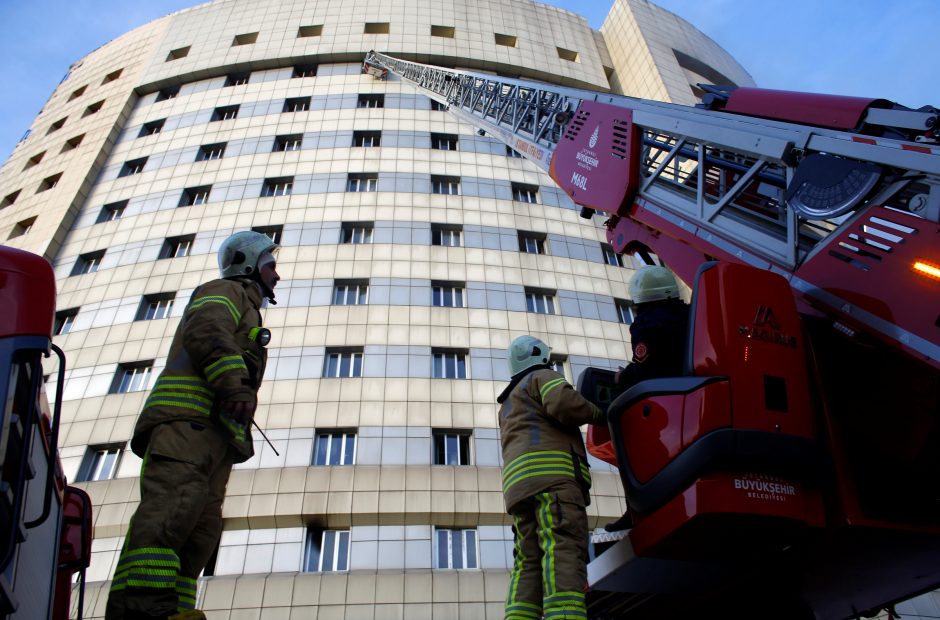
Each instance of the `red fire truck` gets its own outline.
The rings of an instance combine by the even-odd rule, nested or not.
[[[0,425],[0,617],[14,619],[48,619],[63,620],[69,617],[73,577],[78,572],[80,580],[78,614],[81,618],[84,572],[90,561],[91,535],[91,503],[85,491],[67,485],[59,462],[57,444],[65,363],[64,354],[52,341],[55,312],[55,283],[52,269],[47,261],[37,255],[0,245],[0,356],[0,403],[3,407]],[[45,392],[42,362],[51,352],[58,356],[58,382],[51,414]]]
[[[663,261],[693,290],[683,376],[648,380],[611,399],[612,372],[590,368],[580,377],[579,390],[607,409],[609,426],[589,430],[591,452],[618,467],[629,509],[630,529],[596,537],[596,557],[589,565],[589,614],[594,618],[847,618],[870,614],[940,585],[940,111],[928,106],[914,111],[888,101],[703,85],[704,103],[695,108],[424,65],[372,52],[365,61],[364,73],[409,83],[460,118],[518,151],[555,180],[589,218],[602,211],[609,242],[617,252]]]

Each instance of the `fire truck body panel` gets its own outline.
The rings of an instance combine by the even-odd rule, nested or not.
[[[619,466],[634,527],[589,564],[592,617],[664,618],[716,612],[726,617],[847,618],[940,586],[940,494],[940,449],[940,392],[940,156],[937,109],[908,110],[884,100],[705,86],[705,110],[428,66],[373,53],[365,60],[448,105],[453,114],[516,149],[549,174],[589,217],[595,210],[607,214],[607,238],[615,251],[660,258],[693,288],[694,321],[685,376],[644,381],[610,404],[612,372],[588,368],[578,388],[608,410],[610,429],[590,428],[591,452]],[[718,260],[719,267],[701,272],[702,263]],[[743,276],[734,283],[721,284],[726,274]]]

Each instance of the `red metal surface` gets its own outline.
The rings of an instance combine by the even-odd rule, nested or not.
[[[887,100],[773,90],[741,87],[733,91],[722,111],[739,114],[843,130],[852,130],[860,125],[869,107],[888,107],[892,104]]]
[[[625,451],[638,482],[644,483],[648,481],[667,464],[675,458],[682,450],[682,422],[685,399],[684,395],[667,395],[645,399],[627,410],[620,419]]]
[[[50,264],[40,256],[10,247],[0,246],[0,332],[0,338],[16,335],[33,335],[51,337],[55,312],[55,297],[56,293],[54,275]]]
[[[611,439],[609,429],[605,424],[589,424],[587,434],[587,450],[593,456],[613,466],[618,466],[615,448]]]
[[[639,166],[638,161],[641,133],[632,121],[632,110],[589,101],[585,101],[580,104],[556,149],[551,161],[549,174],[556,182],[576,203],[607,213],[614,213],[631,205],[639,186]]]
[[[701,376],[731,376],[731,397],[734,427],[787,434],[809,438],[815,437],[814,412],[809,392],[806,354],[801,325],[789,283],[777,274],[740,265],[722,263],[704,272],[697,286],[693,356],[694,374]],[[781,410],[768,401],[767,392],[773,392],[774,385],[785,390],[785,408]]]
[[[723,540],[724,559],[736,543],[743,549],[760,544],[774,546],[779,537],[788,535],[781,527],[781,519],[812,527],[822,527],[825,522],[822,500],[818,491],[793,480],[743,472],[721,472],[702,477],[680,495],[649,516],[634,515],[635,528],[629,533],[636,555],[662,557],[678,554],[686,560],[711,550],[716,539]],[[746,516],[749,527],[743,528],[737,516]],[[755,536],[755,530],[763,530],[762,536]]]
[[[682,422],[682,449],[686,448],[697,439],[714,430],[731,425],[732,417],[731,389],[727,381],[708,384],[701,389],[686,396]]]
[[[940,227],[936,224],[899,211],[877,206],[869,209],[850,226],[826,240],[826,248],[819,252],[795,271],[795,275],[889,323],[900,327],[930,342],[937,343],[940,338],[936,304],[929,301],[940,299],[940,281],[915,273],[912,268],[917,259],[940,265]],[[851,313],[845,314],[841,308],[826,308],[850,326],[857,327]],[[940,368],[940,359],[926,359],[936,368]],[[840,244],[861,249],[863,253],[854,252]],[[825,303],[817,299],[810,302],[825,308]],[[911,351],[916,358],[924,359],[924,355]],[[877,334],[869,326],[864,331]],[[864,240],[874,241],[877,245],[867,244]]]

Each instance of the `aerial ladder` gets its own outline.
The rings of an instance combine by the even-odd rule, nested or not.
[[[596,537],[596,556],[589,565],[589,614],[595,618],[663,618],[718,614],[722,617],[857,618],[940,586],[940,128],[937,108],[911,109],[883,100],[705,85],[702,105],[690,107],[427,65],[369,52],[362,70],[378,79],[398,79],[445,106],[450,113],[514,149],[551,177],[588,218],[603,212],[608,241],[616,251],[666,263],[693,290],[683,376],[643,381],[615,399],[610,371],[589,368],[579,379],[579,390],[608,411],[608,428],[592,427],[587,437],[590,451],[618,467],[627,499],[630,529]]]

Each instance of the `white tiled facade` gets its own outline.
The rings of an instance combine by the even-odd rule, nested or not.
[[[69,480],[111,478],[80,483],[94,499],[95,536],[85,618],[101,617],[123,534],[136,505],[139,460],[125,448],[147,391],[118,392],[125,371],[148,387],[164,365],[171,337],[193,288],[217,275],[216,250],[230,233],[255,227],[280,234],[278,303],[263,312],[274,339],[256,418],[280,454],[257,439],[256,456],[233,471],[224,508],[225,527],[212,577],[201,580],[197,604],[215,620],[258,618],[501,618],[513,540],[502,501],[496,396],[509,380],[503,353],[512,338],[528,332],[547,340],[572,383],[585,366],[616,367],[629,357],[629,327],[618,320],[632,270],[605,262],[601,222],[581,219],[574,204],[545,175],[395,80],[381,82],[360,73],[361,58],[371,49],[438,64],[693,104],[692,84],[704,65],[742,85],[754,83],[743,69],[694,27],[643,0],[617,0],[602,31],[593,31],[579,15],[526,0],[357,0],[218,0],[156,20],[104,45],[73,65],[0,173],[0,240],[46,256],[57,271],[61,334],[55,338],[68,357],[61,438],[62,461]],[[590,526],[601,525],[622,515],[626,506],[616,471],[595,460]],[[308,542],[326,530],[345,543],[331,570],[312,570]],[[326,376],[332,354],[354,360],[359,376]],[[437,306],[435,288],[462,289],[457,307]],[[338,305],[336,286],[353,287],[364,304]],[[371,229],[367,243],[343,243],[345,229]],[[551,315],[528,311],[526,293],[554,311]],[[545,254],[521,253],[522,237],[534,238]],[[322,446],[332,446],[335,464],[315,464]],[[520,185],[536,204],[517,200]],[[454,464],[436,464],[440,454],[452,455]],[[449,193],[433,193],[443,181]]]

